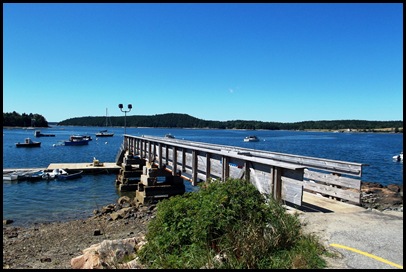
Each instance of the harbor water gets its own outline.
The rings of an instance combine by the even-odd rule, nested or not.
[[[367,164],[363,169],[362,181],[381,183],[383,185],[395,184],[403,186],[403,162],[396,161],[392,158],[403,150],[403,133],[364,133],[348,132],[342,133],[324,132],[249,130],[184,129],[146,128],[126,128],[126,133],[132,135],[163,136],[170,133],[178,139],[208,143],[243,147],[269,151]],[[15,225],[29,225],[42,222],[62,221],[86,218],[92,215],[93,211],[116,201],[121,195],[115,185],[116,174],[103,174],[99,175],[84,175],[79,179],[74,180],[26,181],[12,182],[3,180],[3,219],[12,219]],[[108,130],[115,133],[113,137],[96,138],[96,133],[105,128],[101,127],[72,127],[57,126],[49,128],[40,128],[42,134],[55,134],[55,137],[34,137],[35,130],[15,128],[3,128],[3,169],[12,168],[45,168],[52,163],[92,163],[94,158],[102,162],[115,162],[116,157],[123,140],[124,128],[112,128]],[[90,135],[93,139],[88,145],[80,146],[62,146],[61,142],[69,139],[69,135]],[[41,147],[31,148],[16,148],[16,142],[22,142],[28,137],[41,143]],[[254,134],[259,137],[260,142],[243,142],[244,137]],[[185,180],[186,191],[194,191],[198,189]]]

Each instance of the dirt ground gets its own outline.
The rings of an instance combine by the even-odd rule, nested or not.
[[[3,221],[3,269],[25,268],[32,269],[71,269],[70,262],[72,258],[82,255],[82,251],[92,245],[107,240],[123,239],[133,237],[139,234],[145,234],[147,229],[147,224],[154,215],[155,210],[150,208],[144,208],[126,217],[116,220],[112,220],[109,215],[97,216],[88,219],[65,222],[59,222],[43,224],[39,224],[29,227],[17,227]],[[403,189],[368,185],[370,186],[363,186],[363,206],[366,208],[372,208],[381,210],[390,209],[403,212]]]

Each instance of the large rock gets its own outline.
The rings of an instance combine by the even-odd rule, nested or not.
[[[135,253],[146,243],[145,236],[140,236],[131,238],[115,240],[104,240],[103,242],[93,245],[88,248],[83,250],[83,255],[71,259],[71,267],[74,269],[91,269],[114,268],[141,268],[135,257]],[[126,263],[125,260],[132,260]]]

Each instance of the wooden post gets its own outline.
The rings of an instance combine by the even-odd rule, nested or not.
[[[168,148],[169,150],[167,143],[165,146],[165,164],[168,165],[169,156],[168,152]]]
[[[197,183],[198,175],[197,177],[198,171],[198,167],[197,152],[198,151],[194,150],[192,152],[192,185],[195,186],[197,185]]]
[[[206,155],[206,180],[207,182],[210,178],[210,173],[211,169],[209,168],[211,168],[210,159],[211,155],[210,157],[210,153],[207,152]]]
[[[158,145],[158,162],[159,168],[162,168],[163,164],[162,159],[162,145],[160,142]]]
[[[182,172],[185,172],[186,170],[186,155],[185,148],[182,148]]]
[[[175,176],[177,171],[177,147],[175,146],[173,146],[173,155],[172,153],[173,157],[172,160],[173,164],[172,169],[172,175]]]
[[[274,166],[273,165],[273,169],[274,175],[273,173],[274,180],[273,178],[274,184],[274,198],[278,201],[282,200],[281,199],[281,191],[282,187],[281,182],[282,184],[281,176],[282,168]]]
[[[245,173],[245,179],[248,181],[250,181],[250,163],[249,161],[245,161],[244,165]]]

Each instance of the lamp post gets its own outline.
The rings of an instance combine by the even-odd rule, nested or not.
[[[128,104],[128,110],[123,110],[123,104],[119,104],[118,107],[119,107],[121,111],[125,113],[125,120],[124,127],[125,131],[124,129],[124,134],[126,134],[126,113],[131,111],[132,107],[132,105],[130,104]]]

